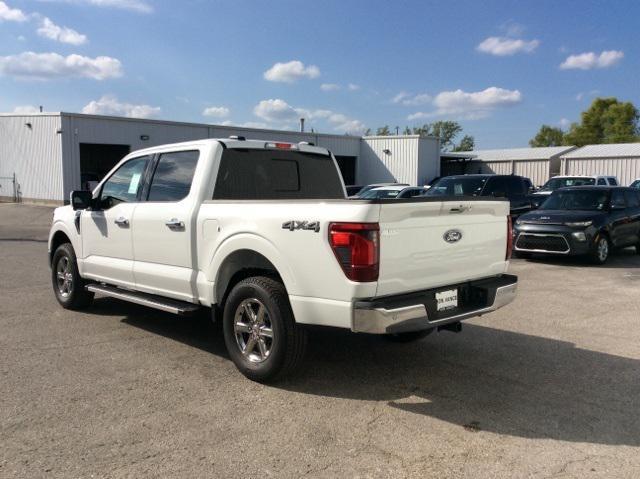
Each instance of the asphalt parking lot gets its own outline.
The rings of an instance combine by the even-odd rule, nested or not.
[[[0,204],[0,477],[462,477],[640,478],[640,256],[629,250],[618,253],[602,268],[575,261],[513,260],[510,271],[520,277],[518,300],[492,315],[467,321],[461,334],[442,332],[410,345],[391,344],[378,337],[328,330],[314,330],[303,372],[273,387],[248,382],[228,360],[220,333],[204,318],[185,319],[105,298],[97,299],[91,309],[81,314],[60,309],[51,291],[46,256],[46,236],[52,209]]]

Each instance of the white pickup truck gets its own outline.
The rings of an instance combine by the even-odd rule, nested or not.
[[[302,358],[309,332],[305,325],[318,325],[350,329],[355,332],[383,334],[399,340],[417,339],[436,329],[459,330],[461,320],[494,311],[515,299],[517,278],[506,273],[512,240],[508,201],[458,197],[359,200],[346,198],[344,185],[335,160],[328,150],[305,143],[294,144],[233,138],[211,139],[155,147],[131,153],[116,165],[92,192],[73,191],[70,205],[56,209],[48,243],[54,295],[65,309],[87,308],[96,293],[179,314],[188,314],[205,307],[222,320],[225,343],[231,358],[245,377],[262,382],[290,372]]]

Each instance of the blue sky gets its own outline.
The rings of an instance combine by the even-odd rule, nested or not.
[[[307,118],[308,128],[327,133],[355,133],[380,126],[413,126],[441,119],[458,120],[481,148],[525,146],[543,122],[563,127],[576,120],[595,96],[611,96],[640,105],[638,24],[640,2],[564,1],[450,1],[428,2],[327,1],[81,0],[0,0],[0,111],[28,111],[42,104],[47,111],[80,111],[187,121],[294,129],[300,116]]]

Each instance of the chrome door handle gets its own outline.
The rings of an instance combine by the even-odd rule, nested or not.
[[[125,226],[129,226],[129,220],[123,217],[118,217],[118,218],[113,221],[117,224],[117,225],[125,227]]]
[[[184,222],[181,221],[175,218],[173,218],[170,220],[165,222],[165,225],[171,229],[182,229],[185,227]]]

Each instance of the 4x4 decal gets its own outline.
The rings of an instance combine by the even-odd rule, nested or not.
[[[291,231],[300,230],[308,230],[318,232],[320,231],[320,222],[316,221],[302,221],[292,220],[286,222],[282,224],[282,229],[287,229]]]

